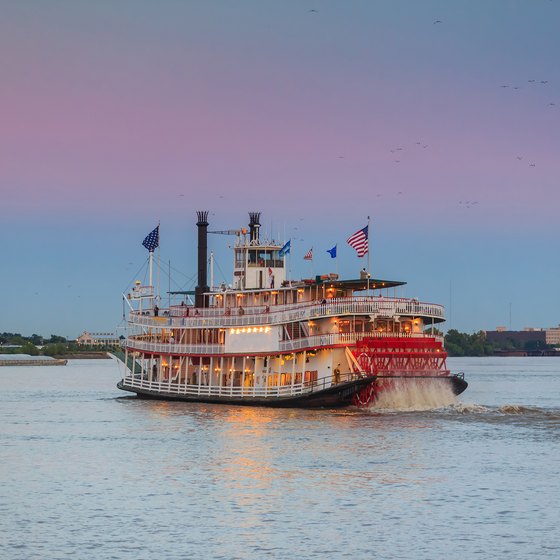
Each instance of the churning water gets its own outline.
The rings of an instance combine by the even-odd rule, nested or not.
[[[445,407],[453,405],[456,401],[455,396],[450,386],[447,382],[436,379],[414,380],[416,379],[398,379],[390,381],[390,388],[380,392],[378,397],[372,406],[367,409],[371,412],[409,411],[426,411]]]
[[[426,559],[451,558],[559,558],[560,444],[560,358],[494,358],[449,360],[452,370],[464,371],[470,387],[459,398],[415,388],[390,397],[368,410],[280,410],[138,400],[116,390],[119,370],[113,361],[75,361],[64,367],[0,368],[1,471],[0,484],[0,559],[110,558],[115,559],[381,558]]]

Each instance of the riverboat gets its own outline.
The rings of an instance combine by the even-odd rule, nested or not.
[[[151,284],[152,255],[159,242],[159,230],[153,232],[144,244],[150,251],[150,283],[144,286],[138,281],[126,297],[129,309],[123,352],[124,375],[117,387],[143,398],[278,407],[318,407],[369,406],[384,392],[395,388],[396,383],[422,383],[428,381],[445,384],[456,394],[466,390],[467,384],[461,375],[452,375],[447,367],[440,327],[445,320],[443,306],[389,294],[405,282],[372,278],[364,269],[356,279],[340,279],[336,273],[295,281],[287,277],[286,255],[288,244],[260,237],[260,212],[251,212],[247,229],[208,232],[208,211],[198,211],[198,284],[194,292],[170,292],[169,307],[162,308]],[[233,283],[216,287],[208,285],[208,233],[233,234]]]

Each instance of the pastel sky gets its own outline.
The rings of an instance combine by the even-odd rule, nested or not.
[[[560,2],[544,0],[387,1],[327,0],[272,1],[0,0],[0,227],[4,243],[0,272],[0,331],[76,336],[83,331],[113,331],[122,319],[121,294],[137,277],[148,255],[140,241],[161,221],[161,262],[174,268],[173,288],[191,288],[196,266],[196,209],[210,210],[211,230],[246,226],[249,211],[263,211],[263,229],[294,242],[290,265],[295,278],[310,275],[302,255],[314,246],[314,273],[335,271],[326,250],[339,243],[338,272],[353,278],[364,264],[344,241],[371,217],[371,264],[373,276],[409,282],[400,295],[446,304],[450,327],[469,332],[505,325],[513,328],[557,326],[560,322],[558,226],[560,201]],[[217,279],[230,281],[231,263],[227,250],[228,238],[215,236],[210,242],[217,255]]]

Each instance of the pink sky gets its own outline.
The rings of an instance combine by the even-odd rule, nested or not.
[[[192,237],[193,210],[207,208],[216,214],[216,227],[236,227],[246,221],[247,210],[261,210],[282,231],[303,237],[302,247],[329,241],[335,228],[340,243],[371,214],[381,270],[414,283],[416,274],[425,286],[449,285],[449,277],[482,277],[488,272],[488,242],[500,247],[516,245],[524,258],[499,253],[504,279],[521,276],[531,287],[558,277],[559,268],[552,256],[556,251],[560,133],[560,74],[556,58],[560,45],[555,24],[560,13],[556,3],[488,3],[322,2],[316,13],[300,2],[182,3],[120,2],[78,3],[34,2],[6,4],[0,26],[0,123],[0,183],[4,234],[16,238],[3,288],[19,302],[0,329],[30,331],[51,323],[47,307],[36,324],[19,319],[15,309],[27,305],[29,293],[20,291],[19,273],[37,277],[32,265],[45,247],[28,246],[24,264],[18,239],[42,239],[51,249],[64,239],[87,238],[88,253],[53,270],[53,285],[76,267],[83,271],[82,285],[103,283],[103,267],[86,271],[98,251],[116,266],[123,247],[137,248],[137,241],[158,222],[186,240]],[[464,315],[454,313],[458,326],[467,329],[492,328],[511,299],[521,299],[523,287],[512,286],[508,295],[487,296],[487,318],[473,312],[468,300],[485,292],[460,292]],[[558,299],[545,289],[520,321],[553,324],[560,322]],[[439,245],[439,265],[424,257],[428,272],[406,266],[408,256]],[[85,318],[60,321],[65,330],[86,328],[90,312],[96,324],[112,321],[107,305],[106,318],[85,307]],[[122,289],[120,276],[93,298],[100,302]],[[473,261],[452,263],[449,254],[464,252]],[[349,252],[340,267],[357,265]],[[444,303],[448,293],[427,295]],[[187,250],[176,243],[177,257]],[[144,259],[141,250],[129,260]],[[429,240],[414,247],[410,240]],[[63,293],[55,305],[65,306]],[[112,254],[117,234],[119,250]]]

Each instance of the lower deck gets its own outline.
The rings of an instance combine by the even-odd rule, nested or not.
[[[349,373],[341,377],[337,383],[333,384],[330,378],[316,380],[310,383],[300,383],[289,386],[263,387],[227,387],[207,385],[191,385],[187,383],[151,381],[144,375],[128,375],[116,385],[119,389],[135,393],[140,397],[147,398],[184,401],[259,406],[290,407],[340,407],[352,404],[354,395],[376,380],[375,377],[361,374]]]

